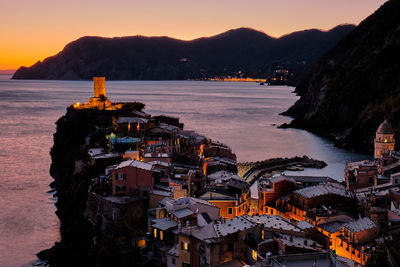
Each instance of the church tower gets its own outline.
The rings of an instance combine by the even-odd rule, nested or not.
[[[376,136],[374,142],[375,147],[374,158],[376,159],[380,158],[384,155],[388,154],[389,152],[394,150],[395,145],[394,132],[390,123],[386,120],[379,126],[379,127],[376,132]]]

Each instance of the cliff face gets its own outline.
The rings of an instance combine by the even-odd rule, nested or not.
[[[50,170],[51,175],[54,179],[53,185],[57,191],[56,213],[60,220],[60,227],[61,241],[53,247],[38,254],[39,258],[47,260],[51,266],[125,266],[129,262],[137,262],[138,266],[142,266],[141,258],[133,253],[126,255],[120,255],[116,238],[121,238],[121,233],[113,229],[99,229],[91,224],[84,215],[88,196],[88,189],[92,179],[104,172],[105,167],[117,163],[110,161],[95,165],[88,160],[87,148],[96,144],[105,146],[104,132],[99,132],[111,127],[113,118],[123,111],[81,110],[68,109],[67,113],[57,121],[57,130],[54,136],[54,145],[51,151],[52,164]],[[90,136],[90,144],[87,144],[86,136]]]
[[[274,65],[281,64],[287,67],[296,73],[301,73],[324,52],[333,46],[355,26],[352,25],[341,25],[327,32],[316,30],[309,30],[297,32],[278,38],[273,38],[261,32],[245,28],[233,30],[208,38],[202,38],[190,41],[183,41],[166,37],[146,37],[140,36],[116,38],[84,37],[68,44],[61,52],[30,67],[20,67],[14,75],[12,79],[90,79],[94,76],[105,76],[109,79],[144,80],[198,79],[223,75],[237,75],[238,71],[243,71],[251,77],[265,77],[265,73],[269,73]]]
[[[321,135],[335,138],[339,146],[361,150],[372,149],[372,141],[376,130],[385,117],[390,121],[395,129],[400,129],[400,7],[400,1],[392,0],[387,2],[373,14],[361,23],[335,46],[321,57],[300,82],[295,91],[302,97],[284,114],[295,118],[288,126],[306,129]]]

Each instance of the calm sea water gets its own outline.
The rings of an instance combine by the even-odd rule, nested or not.
[[[19,266],[31,263],[36,259],[35,253],[51,246],[59,239],[58,229],[59,223],[55,214],[54,199],[48,192],[48,184],[53,180],[49,175],[50,158],[49,153],[52,143],[52,136],[55,131],[55,121],[65,113],[67,106],[76,101],[85,102],[92,94],[92,81],[18,81],[10,80],[10,76],[0,74],[0,142],[2,146],[0,153],[0,266]],[[352,153],[335,148],[330,142],[305,131],[293,129],[279,129],[274,126],[286,122],[290,122],[290,118],[279,116],[280,112],[284,111],[299,98],[292,93],[293,88],[284,86],[268,87],[250,83],[233,83],[190,81],[109,81],[107,85],[107,95],[113,101],[143,101],[146,105],[146,111],[151,114],[164,114],[179,117],[187,129],[191,129],[228,145],[236,152],[239,161],[255,161],[275,157],[286,157],[307,155],[327,162],[329,166],[321,170],[306,170],[303,174],[326,175],[341,180],[345,162],[362,159],[369,156]]]

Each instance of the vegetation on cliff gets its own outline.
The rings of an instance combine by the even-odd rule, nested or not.
[[[94,76],[105,76],[109,79],[140,80],[166,80],[201,79],[226,75],[238,75],[238,70],[250,77],[259,77],[264,78],[272,69],[277,64],[285,66],[295,73],[301,73],[324,52],[333,46],[346,34],[353,29],[354,25],[340,25],[326,32],[314,29],[292,33],[279,38],[273,38],[262,32],[246,28],[235,29],[212,37],[196,39],[191,41],[184,41],[166,37],[149,37],[137,36],[117,38],[84,37],[70,43],[59,53],[29,67],[20,67],[12,77],[16,79],[90,79]]]
[[[333,48],[323,55],[304,77],[295,90],[302,97],[284,114],[296,118],[290,123],[289,127],[303,128],[324,136],[335,138],[339,146],[361,150],[372,149],[372,145],[374,134],[379,125],[386,117],[390,122],[395,130],[400,130],[400,6],[400,1],[392,0],[387,2],[373,14],[362,22]]]

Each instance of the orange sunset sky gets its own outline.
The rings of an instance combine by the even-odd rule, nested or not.
[[[375,11],[386,0],[250,0],[246,1],[226,0],[117,0],[110,1],[98,0],[0,0],[0,69],[16,69],[21,66],[29,66],[40,60],[57,53],[68,43],[85,35],[94,35],[107,37],[136,35],[157,36],[168,36],[180,39],[188,40],[200,37],[214,35],[230,29],[241,27],[249,27],[263,31],[272,36],[277,37],[294,31],[313,28],[317,28],[327,30],[339,24],[348,23],[358,24],[362,20]]]

